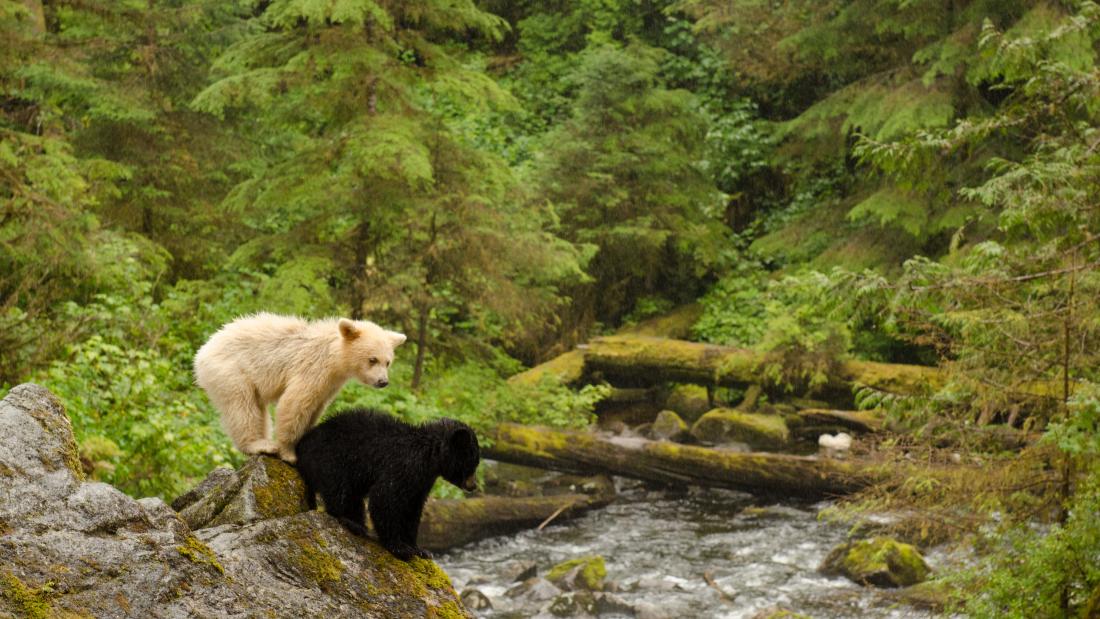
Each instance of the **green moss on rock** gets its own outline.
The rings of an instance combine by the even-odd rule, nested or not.
[[[337,582],[341,579],[345,568],[341,561],[326,550],[327,544],[320,536],[315,533],[307,536],[296,536],[292,538],[294,545],[291,553],[290,560],[299,567],[306,577],[320,585]]]
[[[760,449],[780,449],[789,443],[790,432],[782,416],[748,413],[726,408],[719,408],[708,412],[695,423],[690,432],[700,442],[714,444],[735,441],[743,442]]]
[[[46,619],[54,614],[45,587],[32,588],[10,572],[5,572],[0,577],[0,595],[8,602],[9,606],[18,612],[18,616],[30,619]]]
[[[688,427],[684,420],[674,412],[669,410],[659,412],[650,429],[650,435],[656,439],[662,439],[678,441],[688,434]]]
[[[917,549],[911,545],[902,543],[887,537],[876,537],[870,539],[842,545],[833,550],[822,565],[822,571],[829,573],[839,573],[858,583],[887,587],[901,587],[914,585],[927,579],[930,570]]]
[[[295,514],[305,510],[306,506],[304,500],[305,486],[296,470],[281,460],[268,457],[260,457],[258,461],[264,470],[266,480],[262,481],[258,479],[254,482],[252,490],[256,500],[256,510],[263,519],[276,518]]]
[[[704,386],[692,384],[678,384],[673,387],[665,401],[665,407],[681,416],[685,420],[692,422],[696,421],[712,407],[708,398],[707,390]]]
[[[606,576],[606,568],[604,560],[601,556],[595,555],[572,559],[556,565],[548,572],[546,578],[551,582],[557,584],[562,583],[565,578],[579,568],[579,572],[574,584],[589,590],[596,591],[603,589],[603,581]]]
[[[215,554],[210,548],[193,535],[188,534],[184,540],[184,544],[177,546],[177,551],[195,563],[209,565],[215,569],[221,574],[225,574],[224,567],[219,563]]]
[[[469,616],[462,608],[457,601],[451,601],[441,605],[433,607],[429,606],[427,613],[428,619],[464,619]]]

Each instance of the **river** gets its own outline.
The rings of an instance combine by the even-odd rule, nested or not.
[[[862,587],[842,577],[825,577],[815,570],[832,547],[844,540],[846,528],[817,517],[827,503],[761,503],[748,494],[714,489],[694,488],[681,491],[648,489],[640,483],[616,480],[621,490],[615,503],[568,522],[554,523],[542,530],[489,539],[439,555],[436,560],[450,575],[457,590],[475,587],[487,596],[494,607],[476,613],[481,617],[501,619],[547,616],[550,602],[506,595],[517,563],[535,562],[540,576],[558,562],[585,555],[601,555],[606,561],[607,581],[619,590],[613,593],[646,617],[689,618],[750,618],[762,609],[778,606],[816,618],[915,618],[932,616],[909,606],[895,606],[881,590]],[[600,617],[632,616],[628,611]]]

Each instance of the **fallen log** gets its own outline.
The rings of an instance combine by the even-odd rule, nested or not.
[[[513,533],[521,530],[535,528],[553,516],[555,521],[576,517],[591,509],[605,506],[613,500],[613,495],[561,494],[550,496],[514,497],[490,496],[457,500],[432,499],[426,504],[418,534],[418,543],[429,550],[437,551],[459,546],[493,536]]]
[[[870,433],[880,431],[883,427],[883,422],[880,413],[869,411],[849,411],[825,409],[801,409],[789,416],[787,420],[793,430],[806,432],[820,428],[831,431],[839,428],[846,431],[864,433]]]
[[[705,385],[742,387],[759,383],[763,366],[768,360],[766,353],[753,350],[653,337],[616,335],[593,339],[584,349],[585,372],[628,385],[649,384],[662,381],[695,383]],[[856,383],[891,393],[914,394],[942,386],[944,378],[940,370],[931,367],[852,360],[838,362],[823,389],[850,392],[851,386]]]
[[[855,462],[771,453],[741,453],[639,438],[605,437],[596,434],[503,423],[495,433],[493,446],[485,450],[487,456],[501,461],[581,474],[603,473],[674,485],[696,485],[734,489],[758,493],[816,497],[844,494],[861,488],[879,477],[872,468]]]

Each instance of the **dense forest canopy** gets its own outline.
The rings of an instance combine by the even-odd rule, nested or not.
[[[223,322],[254,311],[366,318],[410,335],[394,372],[401,387],[377,393],[349,386],[339,402],[379,403],[413,420],[451,413],[486,429],[502,419],[583,426],[606,386],[510,385],[506,377],[603,333],[694,301],[703,307],[693,335],[703,341],[755,348],[769,354],[768,376],[778,384],[815,386],[830,362],[843,356],[941,366],[950,378],[939,392],[904,398],[866,390],[856,395],[863,406],[884,407],[921,440],[999,422],[1041,434],[1034,466],[1057,471],[1043,500],[994,491],[971,499],[988,513],[1010,511],[1024,521],[1054,512],[1054,533],[1014,528],[979,576],[989,592],[968,611],[1054,617],[1082,605],[1100,581],[1094,557],[1100,546],[1098,450],[1100,446],[1100,151],[1100,7],[1095,2],[1019,0],[479,0],[266,0],[229,3],[206,0],[0,0],[0,385],[41,380],[66,400],[89,470],[134,494],[176,494],[216,464],[239,462],[189,373],[194,351]],[[1037,592],[1025,600],[1012,597],[1020,581]]]

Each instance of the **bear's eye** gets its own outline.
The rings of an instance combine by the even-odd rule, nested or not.
[[[378,361],[379,360],[375,357],[371,357],[370,359],[369,357],[369,364],[372,366],[377,365]]]

